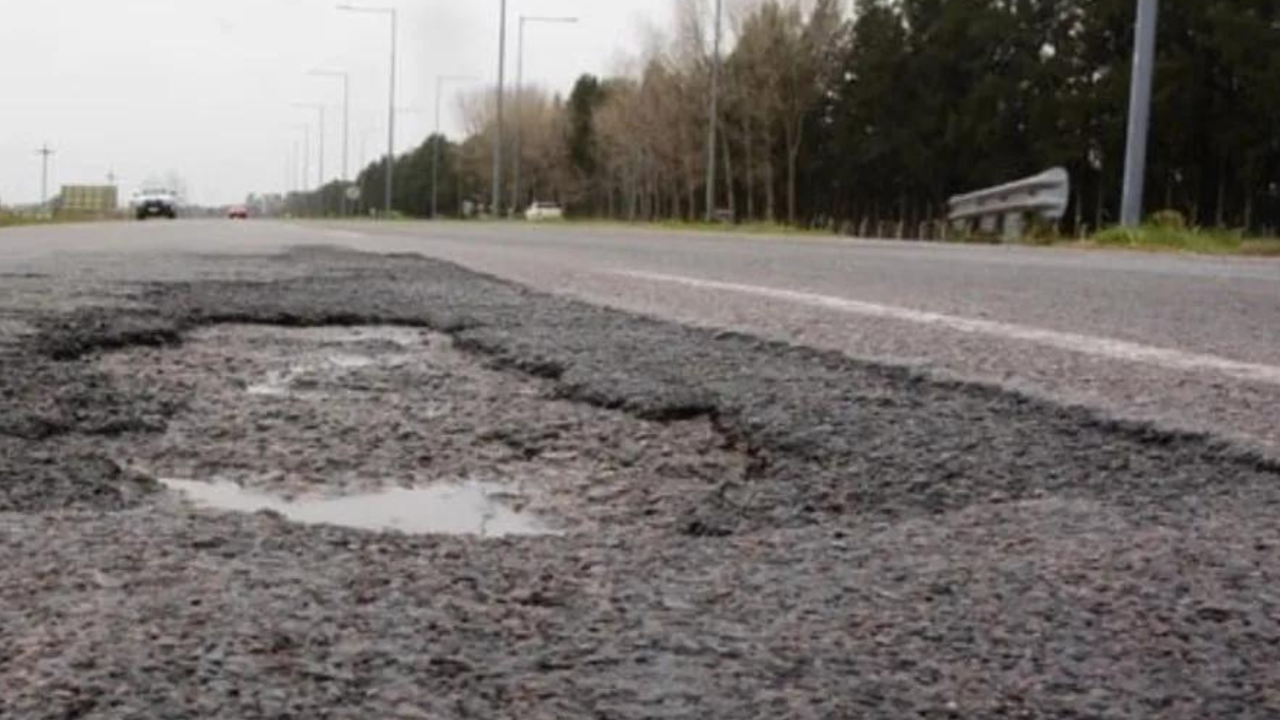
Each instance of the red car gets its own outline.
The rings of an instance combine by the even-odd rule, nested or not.
[[[249,217],[249,212],[247,208],[242,206],[236,206],[230,208],[227,213],[227,218],[235,220],[233,219],[247,220]]]

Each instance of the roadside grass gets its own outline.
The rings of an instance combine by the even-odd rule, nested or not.
[[[720,233],[763,235],[810,236],[833,236],[831,230],[799,227],[767,222],[756,222],[736,224],[730,223],[710,223],[703,221],[688,221],[670,220],[650,224],[665,230]]]
[[[803,237],[836,237],[830,230],[789,226],[779,223],[758,222],[736,224],[678,220],[632,221],[586,218],[571,218],[564,221],[568,225],[580,227],[618,227],[716,234]]]
[[[8,213],[0,213],[0,228],[38,224],[46,224],[49,220],[33,216]]]
[[[1148,224],[1135,228],[1110,228],[1096,234],[1081,244],[1087,247],[1149,251],[1168,251],[1215,255],[1234,255],[1280,257],[1280,239],[1249,238],[1235,231],[1174,227],[1157,224]]]
[[[63,213],[51,217],[4,212],[0,212],[0,228],[45,225],[55,225],[92,222],[116,221],[126,219],[127,215],[121,214],[106,216],[97,213],[79,214]]]
[[[1025,237],[1013,244],[1046,247],[1105,249],[1262,257],[1280,257],[1280,239],[1246,237],[1237,231],[1191,228],[1154,222],[1137,228],[1110,228],[1083,240],[1063,236],[1051,227],[1029,227]],[[776,223],[761,222],[740,224],[696,222],[678,220],[630,221],[583,217],[534,223],[543,226],[562,224],[572,227],[629,228],[730,235],[825,238],[844,237],[825,229],[794,227]],[[998,235],[972,233],[951,236],[946,243],[998,245],[1005,243]],[[439,222],[504,224],[525,222],[520,220],[442,218]],[[387,219],[354,216],[347,218],[312,218],[296,217],[291,220],[332,220],[386,222]],[[389,220],[397,222],[422,222],[414,218],[398,215]]]

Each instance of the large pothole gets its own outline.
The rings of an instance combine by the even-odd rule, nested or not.
[[[302,522],[344,524],[362,528],[488,535],[591,532],[606,528],[643,526],[661,529],[685,523],[701,497],[742,480],[750,462],[705,419],[666,423],[647,422],[622,413],[556,399],[549,381],[486,367],[482,359],[456,350],[448,336],[414,329],[389,327],[295,329],[226,325],[197,331],[179,348],[138,348],[102,355],[95,363],[105,372],[190,399],[162,434],[137,434],[104,440],[109,453],[130,467],[161,479],[199,504],[231,510],[270,510]]]

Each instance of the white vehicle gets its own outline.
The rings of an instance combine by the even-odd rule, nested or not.
[[[172,191],[161,189],[144,189],[135,194],[131,202],[131,206],[138,220],[145,220],[152,217],[162,217],[173,219],[177,217],[179,202],[177,194]]]
[[[556,203],[550,202],[535,202],[524,212],[525,220],[534,221],[563,220],[564,216],[563,209]]]

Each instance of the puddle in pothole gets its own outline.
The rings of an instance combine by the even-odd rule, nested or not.
[[[338,353],[330,353],[314,363],[301,364],[295,365],[286,370],[268,371],[265,381],[247,386],[246,392],[253,397],[276,398],[289,396],[301,386],[307,386],[306,378],[310,376],[325,375],[335,370],[339,372],[364,369],[382,365],[395,368],[404,362],[404,355],[394,355],[382,359],[361,355]]]
[[[324,498],[310,497],[287,499],[252,491],[230,482],[204,482],[164,478],[161,483],[184,496],[198,507],[244,513],[273,511],[290,520],[305,524],[327,524],[374,531],[398,531],[410,534],[474,535],[484,537],[556,535],[561,534],[535,515],[520,512],[500,501],[511,492],[499,484],[474,482],[433,486],[415,489],[394,489],[372,494]]]

